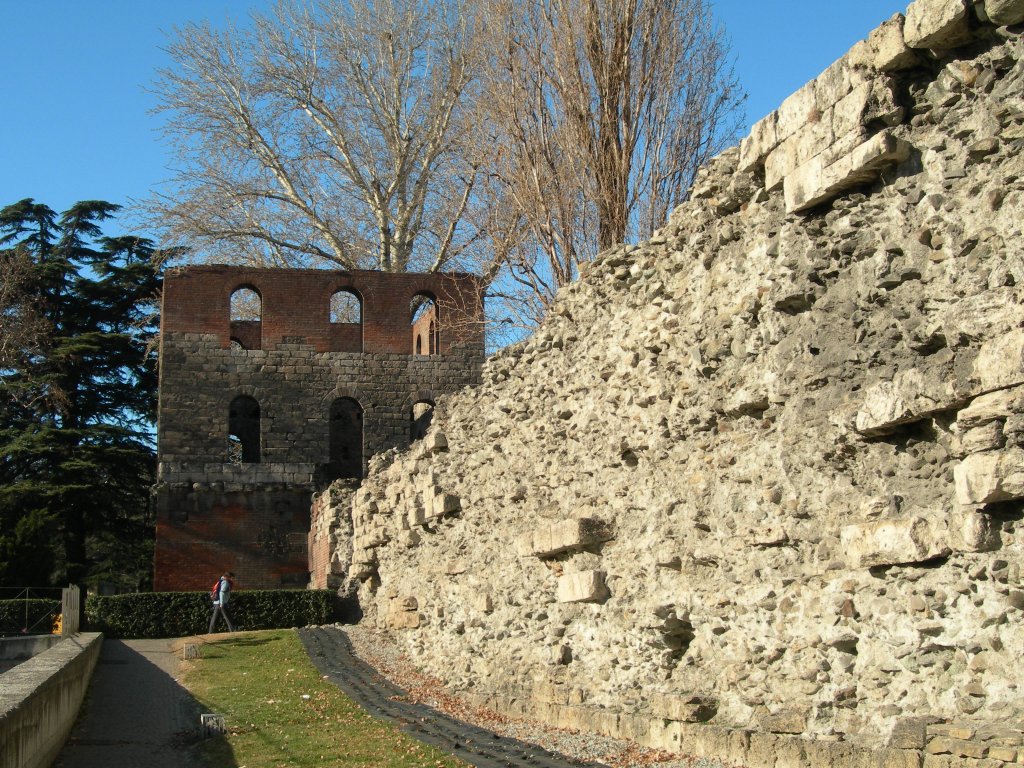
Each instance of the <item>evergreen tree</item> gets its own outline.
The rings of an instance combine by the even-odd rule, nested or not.
[[[42,324],[42,331],[27,336],[33,343],[14,344],[0,363],[0,586],[37,586],[110,582],[132,589],[147,585],[151,574],[152,531],[147,495],[156,469],[153,439],[157,381],[151,345],[157,329],[155,301],[159,288],[159,253],[142,237],[104,237],[100,225],[120,208],[102,201],[80,201],[59,217],[48,207],[26,199],[0,210],[0,264],[16,257],[28,265],[28,276],[20,282],[20,308],[1,308],[0,321],[10,325],[27,316]],[[18,339],[14,328],[0,326],[0,333]]]

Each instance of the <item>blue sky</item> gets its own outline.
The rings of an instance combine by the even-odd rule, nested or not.
[[[163,47],[172,28],[191,20],[208,19],[215,24],[247,16],[250,9],[267,9],[271,2],[251,0],[90,0],[0,0],[0,207],[29,196],[59,211],[79,199],[102,199],[123,204],[146,195],[168,176],[167,158],[159,139],[159,117],[149,114],[154,99],[145,90],[154,78],[155,70],[166,63]],[[904,0],[712,0],[716,15],[731,38],[737,74],[749,97],[746,108],[748,125],[771,111],[788,95],[824,69],[882,21],[906,7]]]

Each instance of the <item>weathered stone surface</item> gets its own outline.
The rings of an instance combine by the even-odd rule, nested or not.
[[[980,504],[1010,500],[1024,497],[1024,450],[1015,447],[1003,452],[994,451],[972,454],[954,468],[957,497],[961,504]]]
[[[969,12],[964,0],[914,0],[907,9],[904,27],[904,36],[906,44],[911,48],[945,49],[961,45],[971,40],[968,23]]]
[[[386,626],[391,592],[420,597],[420,626],[397,634],[411,660],[456,691],[498,697],[549,722],[575,723],[738,765],[921,766],[926,742],[954,734],[900,734],[894,724],[912,717],[975,728],[962,742],[994,746],[983,727],[1024,721],[1023,635],[1013,631],[1024,604],[1018,582],[1024,563],[1015,502],[1004,503],[1024,441],[1024,414],[1016,412],[1020,351],[1014,336],[1024,325],[1024,265],[1020,260],[1024,203],[1024,76],[1019,35],[978,19],[972,45],[949,52],[918,51],[919,64],[882,78],[867,42],[851,52],[742,143],[703,169],[691,197],[649,243],[611,248],[561,291],[537,332],[487,361],[481,386],[446,398],[434,420],[449,442],[448,451],[393,453],[375,467],[353,512],[354,528],[387,529],[358,590],[367,623]],[[870,140],[904,140],[912,155],[803,213],[787,211],[785,187],[809,162],[779,173],[784,191],[767,188],[768,165],[800,152],[812,107],[835,137],[816,157],[824,171]],[[400,529],[426,488],[459,497],[462,511],[430,521],[410,547]],[[694,692],[716,705],[707,723],[672,721],[655,695],[685,699]],[[615,538],[589,545],[576,528],[557,530],[576,518],[598,518],[614,530]],[[528,693],[538,678],[559,689],[558,701],[535,702]],[[949,752],[929,759],[965,761]],[[773,724],[764,713],[789,713]]]

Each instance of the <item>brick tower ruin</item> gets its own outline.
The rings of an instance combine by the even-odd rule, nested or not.
[[[481,287],[475,276],[464,274],[395,274],[375,272],[196,266],[170,270],[165,279],[162,312],[158,433],[158,482],[154,489],[156,520],[154,588],[159,591],[205,589],[216,574],[232,569],[245,589],[304,587],[308,582],[307,541],[312,493],[336,478],[361,478],[370,455],[408,443],[424,433],[436,396],[478,383],[484,356]]]

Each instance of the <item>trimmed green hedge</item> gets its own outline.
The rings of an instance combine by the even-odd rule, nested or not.
[[[86,603],[86,617],[89,630],[102,632],[109,637],[134,638],[159,638],[182,637],[207,632],[212,607],[209,592],[162,592],[158,593],[137,593],[112,596],[90,596]],[[326,590],[264,590],[232,593],[228,610],[238,630],[274,629],[328,623],[334,620],[334,592]],[[223,620],[218,617],[217,632],[226,630]]]
[[[61,613],[61,601],[57,599],[41,599],[33,598],[28,600],[24,599],[0,600],[0,636],[26,634],[47,634],[51,632],[55,616]]]

